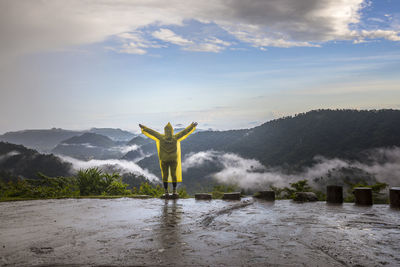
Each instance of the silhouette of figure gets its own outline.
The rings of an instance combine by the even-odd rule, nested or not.
[[[168,196],[168,182],[173,184],[173,195],[177,197],[176,190],[177,182],[182,182],[181,154],[180,142],[189,136],[195,129],[197,125],[197,122],[193,122],[187,127],[178,133],[174,135],[172,126],[169,122],[164,129],[164,134],[161,134],[156,131],[149,128],[143,125],[139,124],[140,127],[143,134],[152,139],[156,142],[160,165],[165,192],[165,196]]]

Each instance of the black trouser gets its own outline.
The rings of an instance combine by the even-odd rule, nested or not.
[[[176,175],[177,161],[173,161],[165,162],[163,161],[161,165],[162,170],[162,174],[164,185],[164,187],[167,191],[168,187],[168,179],[169,171],[170,169],[173,183],[173,188],[175,189],[177,185],[177,181],[176,183],[177,178]]]
[[[168,182],[164,182],[164,184],[163,182],[165,190],[168,190]],[[174,191],[175,190],[177,185],[177,182],[172,182],[173,186]]]

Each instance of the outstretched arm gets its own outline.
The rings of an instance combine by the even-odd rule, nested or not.
[[[156,131],[149,128],[143,125],[139,124],[140,127],[143,134],[154,140],[155,139],[160,139],[162,135]]]
[[[178,140],[182,140],[184,139],[194,131],[196,126],[198,125],[197,122],[192,122],[190,125],[183,130],[176,134],[175,136]]]

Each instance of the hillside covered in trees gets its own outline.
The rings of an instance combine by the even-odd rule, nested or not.
[[[249,158],[256,158],[266,165],[309,165],[313,160],[314,156],[319,155],[330,158],[336,157],[346,159],[363,159],[363,151],[374,148],[383,147],[400,146],[400,110],[377,110],[369,111],[347,110],[316,110],[294,116],[271,121],[249,130],[243,137],[227,146],[227,151],[233,152]]]
[[[182,149],[183,154],[208,150],[213,150],[237,153],[243,157],[257,159],[266,166],[285,165],[299,165],[310,164],[315,156],[319,155],[331,158],[336,157],[348,159],[359,159],[363,157],[362,152],[372,148],[383,147],[400,146],[400,110],[375,110],[369,111],[347,110],[315,110],[309,112],[270,121],[251,129],[225,131],[206,131],[197,133],[190,136],[185,140]]]
[[[265,166],[282,168],[293,171],[300,170],[315,163],[315,156],[364,161],[368,160],[365,152],[375,148],[386,148],[400,145],[400,110],[373,110],[369,111],[361,110],[316,110],[270,121],[254,128],[248,129],[224,131],[204,131],[193,134],[182,142],[182,158],[184,159],[192,153],[211,150],[237,154],[244,158],[259,160]],[[211,183],[212,179],[207,175],[222,169],[221,163],[216,162],[204,164],[200,167],[190,168],[185,174],[185,183],[190,187],[198,184]],[[148,169],[160,177],[157,155],[155,154],[138,162],[141,167]],[[155,144],[149,144],[145,146],[152,146],[155,152]],[[201,183],[199,179],[205,179]]]
[[[58,176],[67,176],[71,174],[71,164],[62,161],[57,157],[52,154],[40,154],[35,150],[27,148],[21,145],[17,145],[3,142],[0,142],[0,180],[14,180],[19,177],[34,179],[38,178],[38,173],[43,173],[49,176],[55,177]]]

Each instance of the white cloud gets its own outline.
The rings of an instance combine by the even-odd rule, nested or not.
[[[143,37],[144,33],[140,31],[135,31],[137,32],[127,32],[120,34],[117,35],[121,42],[121,46],[116,48],[112,47],[106,47],[109,49],[115,51],[119,53],[136,54],[142,55],[147,53],[147,48],[157,48],[166,47],[153,41],[150,41]]]
[[[123,44],[121,48],[114,50],[116,51],[120,53],[135,54],[137,54],[142,55],[147,53],[148,52],[144,49],[140,48],[141,47],[134,43],[126,43],[128,44]],[[111,49],[113,50],[115,49]]]
[[[400,41],[399,31],[389,30],[373,30],[369,31],[365,30],[362,30],[360,36],[363,38],[374,39],[381,38],[386,39],[392,41]]]
[[[0,1],[0,58],[4,59],[29,53],[67,49],[76,46],[103,42],[116,37],[122,41],[122,45],[112,49],[121,53],[145,54],[148,48],[158,48],[163,47],[158,43],[150,40],[151,36],[163,41],[181,46],[186,50],[216,52],[221,51],[230,44],[220,36],[215,37],[215,32],[205,30],[201,32],[191,28],[184,38],[167,27],[172,26],[177,29],[186,27],[192,21],[200,22],[206,29],[209,24],[215,25],[240,41],[255,47],[269,47],[317,46],[327,41],[340,40],[357,40],[382,38],[392,41],[400,41],[399,32],[393,25],[382,25],[382,29],[368,29],[368,18],[361,25],[362,11],[369,3],[364,0],[295,0],[234,0],[230,1],[218,0],[173,0],[169,1],[155,0],[150,1],[134,0],[120,0],[88,1],[72,0],[68,1],[58,0],[48,1],[28,0]]]
[[[20,152],[14,150],[12,151],[11,151],[5,154],[1,155],[0,156],[0,162],[1,162],[11,157],[21,154]]]
[[[312,184],[315,178],[325,177],[330,172],[344,168],[357,168],[375,176],[378,181],[387,183],[392,186],[398,186],[400,183],[400,147],[394,147],[392,148],[384,148],[374,149],[369,151],[369,163],[363,163],[356,161],[351,161],[335,158],[331,159],[327,159],[323,157],[315,157],[315,164],[297,173],[289,174],[278,168],[268,168],[264,166],[258,161],[254,159],[245,159],[236,154],[213,151],[205,151],[192,154],[187,157],[182,164],[183,170],[187,171],[191,168],[201,166],[207,162],[217,163],[222,165],[221,170],[211,175],[220,182],[227,184],[235,184],[244,189],[255,189],[266,188],[270,185],[282,187],[287,186],[291,183],[302,179],[306,179]]]
[[[118,147],[116,147],[114,148],[120,151],[124,154],[129,153],[127,152],[138,150],[139,148],[139,146],[134,144],[135,145],[130,145]]]
[[[89,168],[96,167],[107,170],[111,167],[114,170],[123,173],[133,173],[137,175],[142,175],[150,181],[155,182],[161,182],[154,174],[150,173],[147,169],[143,169],[135,163],[130,161],[124,160],[115,159],[105,160],[97,160],[93,159],[88,161],[84,161],[76,159],[71,157],[58,155],[61,159],[72,164],[73,168],[76,170],[85,169]]]
[[[168,29],[162,28],[160,30],[153,32],[152,36],[165,42],[167,42],[181,46],[185,46],[188,45],[193,44],[193,42],[182,37],[176,34],[172,31]]]
[[[231,42],[224,41],[215,37],[211,37],[213,38],[208,38],[204,40],[204,42],[185,47],[184,50],[190,51],[201,52],[212,52],[217,53],[221,51],[226,49],[226,47],[231,46]]]
[[[215,37],[214,37],[210,39],[206,39],[207,42],[212,43],[219,45],[226,46],[231,46],[232,44],[230,42],[224,41]]]
[[[382,23],[384,22],[384,20],[380,18],[376,18],[372,17],[373,18],[368,18],[369,21],[372,21]]]
[[[184,47],[182,49],[187,51],[204,52],[212,52],[217,53],[225,49],[226,46],[230,46],[230,43],[216,38],[207,39],[202,42],[197,43],[191,40],[186,39],[178,35],[169,29],[161,28],[161,29],[152,33],[152,36],[160,40]]]
[[[217,45],[213,43],[202,43],[198,44],[190,46],[184,48],[184,50],[198,52],[212,52],[217,53],[225,49],[225,47]]]

